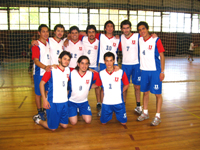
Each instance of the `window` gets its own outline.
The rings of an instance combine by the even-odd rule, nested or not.
[[[192,19],[192,33],[199,33],[199,15],[197,14],[193,14]]]
[[[8,20],[7,12],[7,7],[0,7],[0,19],[1,21],[0,26],[0,30],[8,30],[8,23],[7,20],[8,22],[7,18]]]

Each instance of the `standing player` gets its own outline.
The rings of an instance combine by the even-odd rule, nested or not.
[[[192,43],[191,41],[189,49],[189,53],[188,60],[190,60],[190,57],[192,61],[194,61],[193,58],[194,53],[193,55],[194,52],[194,48],[198,47],[198,45],[195,46],[193,41]]]
[[[152,125],[156,126],[157,125],[161,122],[160,115],[161,108],[162,104],[162,94],[161,96],[162,90],[162,82],[164,78],[164,72],[165,60],[163,51],[164,52],[165,51],[162,44],[160,39],[158,38],[152,38],[150,34],[149,33],[149,27],[147,23],[145,22],[141,22],[137,24],[137,29],[141,36],[139,39],[140,51],[140,69],[142,70],[141,75],[141,92],[144,92],[143,98],[143,102],[144,108],[143,112],[137,119],[138,121],[142,121],[149,118],[148,111],[149,92],[155,94],[156,98],[156,106],[157,112],[151,124]]]
[[[97,72],[94,73],[88,70],[89,68],[90,62],[88,57],[83,55],[79,57],[76,68],[72,71],[70,75],[69,88],[69,119],[72,125],[74,125],[76,124],[78,120],[77,113],[77,108],[78,108],[83,118],[86,123],[91,123],[92,117],[92,115],[90,107],[88,101],[88,94],[90,89],[92,88],[96,88],[100,82],[99,76]],[[94,83],[96,80],[96,86]]]
[[[104,54],[104,60],[106,67],[106,69],[102,70],[100,73],[100,78],[101,80],[104,93],[102,108],[100,121],[101,121],[102,124],[106,124],[108,121],[112,119],[112,115],[114,111],[116,115],[118,121],[120,121],[122,125],[125,125],[127,121],[125,105],[123,98],[123,92],[124,92],[128,89],[129,83],[128,79],[125,72],[120,69],[121,70],[115,71],[114,72],[114,67],[115,57],[113,53],[109,52],[108,52]]]
[[[76,67],[78,58],[84,54],[84,47],[82,43],[79,39],[79,28],[76,26],[72,26],[72,28],[71,26],[69,30],[70,36],[69,44],[68,46],[64,48],[64,50],[70,52],[72,56],[71,60],[69,64],[69,67],[71,71]]]
[[[53,68],[50,72],[45,72],[45,73],[40,83],[40,90],[42,95],[43,101],[43,107],[46,108],[47,114],[47,121],[42,121],[40,116],[38,115],[34,116],[33,119],[37,124],[39,124],[45,128],[54,131],[58,128],[59,125],[63,127],[63,128],[67,128],[68,122],[68,105],[67,88],[70,71],[71,70],[67,67],[69,64],[71,56],[69,52],[63,51],[59,56],[59,64],[57,69]],[[44,87],[47,82],[49,82],[49,87],[48,98],[45,97],[44,88]]]
[[[129,20],[125,20],[121,22],[121,29],[123,33],[120,38],[119,50],[122,51],[123,58],[122,61],[122,70],[126,73],[130,83],[130,76],[132,76],[132,82],[134,85],[136,101],[137,106],[135,109],[136,112],[140,114],[142,113],[142,108],[140,105],[140,88],[141,74],[139,60],[139,49],[138,51],[139,45],[139,40],[140,34],[138,33],[131,33],[131,23]],[[126,102],[127,91],[125,91],[124,94],[124,99]]]
[[[36,93],[35,97],[36,105],[38,110],[38,114],[36,115],[40,115],[41,119],[44,120],[45,120],[44,115],[44,111],[41,106],[41,95],[39,85],[43,75],[44,75],[45,71],[50,71],[50,58],[49,45],[47,41],[47,40],[49,36],[49,29],[45,24],[41,24],[38,29],[38,33],[40,36],[39,40],[37,40],[39,44],[37,47],[36,45],[32,47],[32,58],[34,62],[34,66],[33,75],[34,79],[35,95]],[[48,83],[47,85],[46,83],[45,88],[46,93],[47,93],[48,87]]]

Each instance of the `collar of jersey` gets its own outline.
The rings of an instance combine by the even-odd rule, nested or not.
[[[70,40],[73,44],[77,44],[80,40],[79,40],[76,42],[75,43],[71,40]]]
[[[62,71],[63,72],[66,70],[64,69],[63,71],[57,64],[58,69]]]
[[[114,69],[110,74],[107,70],[106,68],[106,72],[110,75],[112,75],[114,71]]]
[[[89,38],[88,39],[89,43],[92,44],[96,41],[96,37],[95,39],[92,43],[91,41],[90,43]]]
[[[128,39],[130,39],[133,35],[135,33],[131,33],[133,34],[128,38],[126,38],[126,36],[124,34],[125,38]]]
[[[81,77],[81,78],[85,76],[84,75],[88,72],[87,71],[82,75],[78,72],[80,71],[77,71],[78,73]]]
[[[47,44],[44,43],[38,39],[38,41],[39,41],[44,45],[46,46]]]
[[[151,36],[146,40],[144,40],[144,42],[148,41],[152,36]]]
[[[53,37],[54,40],[58,43],[60,43],[61,39],[59,42]]]

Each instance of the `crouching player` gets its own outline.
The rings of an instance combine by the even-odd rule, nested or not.
[[[69,86],[69,119],[71,124],[74,125],[76,124],[78,120],[77,113],[77,107],[79,110],[80,114],[85,122],[87,123],[91,123],[92,117],[91,109],[88,102],[88,95],[89,91],[91,88],[95,88],[101,84],[99,77],[99,75],[97,72],[93,73],[94,72],[89,71],[89,68],[90,62],[88,57],[84,55],[83,55],[78,58],[77,65],[70,75]]]
[[[51,68],[53,69],[49,72],[45,72],[45,73],[40,83],[40,90],[43,100],[43,106],[46,110],[47,116],[47,121],[43,121],[39,115],[34,115],[33,120],[38,124],[39,124],[45,128],[54,131],[58,128],[59,125],[64,128],[67,128],[68,122],[68,104],[67,89],[70,71],[68,67],[71,58],[71,54],[69,52],[63,51],[59,56],[59,64],[57,68]],[[49,87],[48,98],[45,97],[44,86],[49,80]]]
[[[117,120],[121,122],[122,125],[125,125],[127,121],[127,119],[125,105],[123,98],[123,92],[124,92],[128,89],[129,85],[129,82],[126,74],[123,70],[119,69],[118,71],[115,71],[114,68],[115,57],[113,53],[109,52],[108,52],[104,54],[104,60],[106,67],[106,69],[102,70],[99,75],[102,83],[102,86],[104,93],[103,101],[102,106],[101,116],[100,120],[102,124],[105,124],[112,119],[112,115],[114,111],[115,112]]]

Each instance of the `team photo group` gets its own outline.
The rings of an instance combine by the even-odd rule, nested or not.
[[[144,22],[138,22],[137,27],[138,33],[131,33],[131,22],[127,20],[122,21],[120,26],[123,35],[114,35],[115,27],[114,23],[109,20],[104,25],[104,33],[97,33],[95,25],[88,25],[85,32],[80,32],[77,26],[70,27],[67,38],[64,37],[65,29],[62,24],[57,24],[54,28],[54,36],[49,38],[49,28],[45,24],[41,24],[38,29],[39,39],[31,42],[32,59],[34,63],[33,68],[33,74],[35,94],[35,100],[38,113],[32,117],[34,122],[54,132],[60,126],[67,129],[68,123],[75,125],[78,121],[78,116],[82,116],[85,123],[91,123],[92,119],[92,114],[88,99],[88,95],[91,88],[94,88],[97,102],[98,115],[102,124],[105,124],[112,119],[113,113],[115,113],[117,119],[122,125],[126,125],[127,121],[126,109],[126,105],[127,92],[129,87],[129,83],[133,83],[135,94],[136,106],[133,110],[139,114],[137,121],[142,121],[149,118],[148,108],[149,96],[150,92],[155,95],[156,101],[156,110],[155,115],[150,125],[155,126],[159,125],[161,121],[162,91],[162,82],[164,79],[164,69],[165,65],[164,48],[160,39],[156,34],[150,34],[148,23]],[[122,54],[122,65],[118,66],[119,50]],[[143,92],[143,108],[141,105],[141,92]]]

